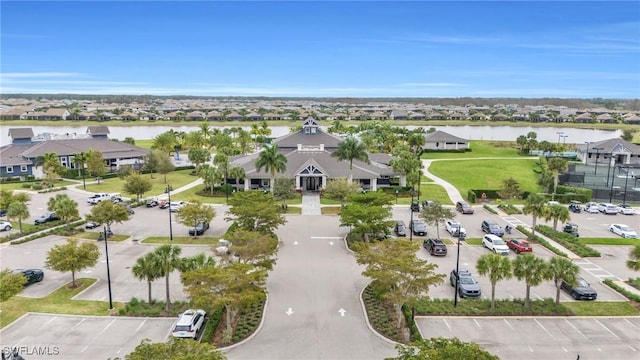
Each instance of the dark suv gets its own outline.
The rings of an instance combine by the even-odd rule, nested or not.
[[[504,236],[504,232],[502,228],[494,221],[490,220],[484,220],[482,223],[481,228],[482,226],[482,231],[488,234],[492,234],[500,237]]]
[[[13,271],[16,274],[22,274],[26,279],[27,280],[25,284],[26,285],[42,281],[44,277],[44,272],[40,269],[18,269]]]
[[[474,214],[474,209],[467,203],[463,201],[458,201],[456,204],[456,210],[462,213],[463,214]]]
[[[397,236],[406,237],[406,227],[404,221],[400,220],[398,220],[395,225],[394,228],[394,232]]]
[[[446,256],[447,252],[447,248],[443,241],[439,239],[426,239],[423,243],[423,247],[433,256]]]
[[[54,221],[59,219],[56,215],[55,213],[51,212],[43,215],[36,219],[35,222],[36,225],[45,223],[47,222]]]
[[[411,205],[410,205],[412,213],[413,212],[419,212],[420,210],[420,205],[418,201],[417,200],[413,200],[415,201],[412,201]]]
[[[198,222],[196,226],[189,229],[189,235],[202,235],[209,227],[209,223],[202,222]]]

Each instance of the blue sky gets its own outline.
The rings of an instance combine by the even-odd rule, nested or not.
[[[101,2],[89,1],[63,2],[1,1],[0,93],[150,94],[155,95],[377,97],[491,97],[640,98],[640,2],[364,2],[212,2],[130,1]]]

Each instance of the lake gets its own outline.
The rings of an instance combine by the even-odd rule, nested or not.
[[[462,138],[473,140],[496,140],[515,141],[518,136],[525,135],[531,131],[536,132],[538,141],[560,142],[576,144],[599,141],[618,137],[622,134],[622,130],[580,129],[576,128],[538,127],[486,126],[458,126],[449,125],[445,126],[423,126],[427,129],[432,127]],[[109,126],[110,138],[122,140],[127,137],[132,137],[136,139],[151,139],[160,134],[170,130],[188,132],[198,130],[199,125],[179,125],[177,126]],[[85,134],[87,126],[8,126],[0,123],[0,140],[2,145],[10,144],[8,129],[14,127],[31,127],[36,136],[43,133],[60,134]],[[288,134],[290,128],[286,126],[271,126],[272,136],[277,137]],[[405,128],[412,129],[419,127],[411,125]],[[216,128],[230,128],[230,126],[219,126]],[[250,131],[248,126],[243,128]]]

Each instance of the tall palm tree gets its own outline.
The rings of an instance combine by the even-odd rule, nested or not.
[[[640,271],[640,245],[635,245],[635,246],[630,252],[629,256],[629,260],[627,260],[626,264],[629,269],[636,271]]]
[[[547,163],[547,165],[554,178],[554,189],[552,195],[552,199],[554,201],[557,190],[559,174],[567,170],[568,168],[568,161],[565,159],[556,157],[550,159]]]
[[[519,280],[525,280],[526,288],[525,307],[530,308],[530,287],[539,285],[547,276],[547,264],[543,259],[532,254],[527,254],[517,257],[513,264],[513,275]]]
[[[552,205],[548,207],[548,211],[545,216],[545,220],[553,220],[553,229],[557,231],[557,226],[558,222],[565,222],[571,220],[570,212],[567,207],[560,205]]]
[[[151,304],[152,302],[152,290],[151,283],[159,277],[157,271],[155,255],[154,253],[147,253],[146,255],[139,257],[134,265],[131,270],[133,275],[136,279],[147,281],[148,287],[148,303]]]
[[[79,217],[78,203],[74,200],[70,198],[67,194],[55,194],[57,196],[49,198],[47,205],[47,209],[53,212],[68,225],[69,221],[72,219],[80,218]]]
[[[18,220],[20,233],[23,233],[22,224],[22,220],[29,219],[30,215],[28,208],[26,204],[22,202],[16,202],[14,201],[8,206],[7,211],[7,218],[12,218]]]
[[[556,295],[555,304],[559,305],[561,285],[562,280],[563,280],[569,283],[575,283],[580,268],[570,260],[564,257],[554,256],[548,261],[546,278],[554,282],[556,289]]]
[[[546,215],[548,211],[548,207],[546,204],[544,197],[538,194],[531,194],[525,199],[525,204],[523,208],[523,214],[532,214],[532,238],[535,238],[535,228],[537,223],[537,219]]]
[[[352,165],[354,159],[362,161],[370,165],[370,163],[368,155],[366,151],[366,147],[356,139],[352,137],[349,137],[340,143],[338,147],[330,156],[335,157],[341,161],[348,160],[349,162],[349,171],[350,169],[349,181],[353,183],[353,178]]]
[[[204,137],[205,139],[205,140],[209,138],[211,134],[211,131],[209,126],[207,122],[202,122],[200,126],[200,131]]]
[[[153,253],[154,259],[154,263],[158,277],[165,277],[166,295],[165,311],[169,311],[171,307],[169,281],[169,277],[172,272],[181,268],[182,261],[180,257],[181,252],[181,248],[175,245],[165,244],[155,249]]]
[[[282,154],[278,153],[278,149],[277,145],[275,145],[270,147],[264,146],[264,150],[260,153],[255,163],[257,171],[260,171],[263,167],[265,170],[265,172],[269,172],[271,176],[270,179],[270,190],[273,194],[275,179],[275,172],[283,173],[286,169],[287,158]]]
[[[492,312],[495,308],[495,288],[498,281],[511,278],[512,276],[512,271],[511,262],[508,257],[498,254],[493,253],[482,255],[477,262],[476,267],[480,275],[488,275],[491,285],[491,306]]]
[[[250,134],[254,136],[254,149],[257,149],[257,145],[258,141],[257,138],[261,131],[258,125],[259,124],[253,123],[251,126]]]
[[[237,189],[240,183],[240,179],[245,179],[246,175],[244,168],[236,166],[228,168],[228,177],[231,178],[235,179],[235,183],[236,189]]]

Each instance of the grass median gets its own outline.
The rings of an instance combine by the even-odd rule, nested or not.
[[[169,237],[157,237],[148,237],[141,241],[141,243],[150,244],[166,244],[189,245],[209,245],[216,244],[221,237],[214,237],[200,236],[196,237],[188,236],[174,236],[172,241]]]
[[[164,180],[164,175],[155,173],[151,179],[150,173],[143,175],[152,182],[152,189],[145,194],[144,197],[148,197],[160,194],[164,194],[167,185],[170,184],[175,189],[188,184],[198,179],[199,178],[190,174],[193,170],[188,169],[184,170],[172,171],[166,175],[166,183]],[[124,181],[117,177],[102,180],[100,184],[87,184],[87,191],[98,193],[122,193],[126,193],[123,189],[124,185]]]
[[[640,315],[640,311],[632,306],[629,302],[623,301],[616,302],[594,301],[581,301],[579,302],[563,302],[562,304],[568,308],[577,316],[636,316]]]
[[[80,278],[75,280],[79,286],[72,289],[70,287],[71,282],[66,284],[46,297],[40,298],[32,298],[16,296],[1,304],[0,319],[0,328],[4,327],[28,312],[51,313],[58,314],[81,315],[91,315],[106,316],[117,313],[119,309],[125,306],[121,303],[114,303],[114,310],[109,310],[109,303],[105,301],[77,300],[71,300],[71,298],[95,283],[98,279],[88,278]]]

